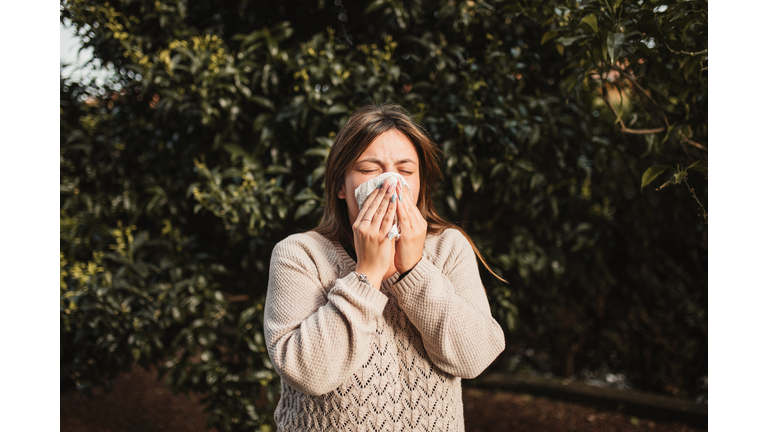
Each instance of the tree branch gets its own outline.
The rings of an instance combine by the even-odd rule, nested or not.
[[[683,141],[688,144],[692,146],[700,149],[706,152],[708,152],[708,148],[707,148],[700,144],[692,140],[687,137],[683,136]]]
[[[708,224],[708,215],[706,210],[703,205],[699,200],[696,195],[694,189],[690,187],[689,183],[688,183],[686,178],[682,178],[694,198],[701,208],[703,213],[702,212],[703,219],[704,217],[705,224]]]
[[[636,134],[650,134],[659,133],[665,131],[665,127],[658,127],[660,128],[648,129],[633,129],[623,128],[622,127],[621,132],[625,133]]]
[[[662,31],[659,26],[658,21],[656,16],[654,16],[654,21],[660,36],[664,43],[667,48],[673,53],[683,55],[695,56],[704,54],[708,54],[708,48],[698,52],[690,52],[673,50],[667,43]]]
[[[701,51],[697,52],[677,51],[672,49],[667,45],[665,40],[665,44],[670,51],[676,54],[686,55],[693,56],[699,55],[706,54],[708,53],[708,49],[705,49]]]
[[[681,147],[683,151],[688,158],[690,163],[694,162],[695,160],[691,155],[687,147],[688,146],[681,146]]]

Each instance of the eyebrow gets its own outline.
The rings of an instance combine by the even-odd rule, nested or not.
[[[356,163],[358,163],[370,162],[380,164],[382,163],[381,159],[375,158],[365,158],[367,159],[360,160]],[[395,162],[395,165],[398,165],[406,163],[410,163],[414,164],[417,163],[413,160],[409,158],[404,158],[406,159],[402,159]]]

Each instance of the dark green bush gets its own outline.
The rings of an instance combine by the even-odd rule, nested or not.
[[[641,176],[648,167],[661,163],[685,167],[707,156],[707,2],[652,2],[377,1],[342,5],[327,1],[264,2],[100,1],[62,1],[62,20],[74,24],[97,59],[116,68],[115,81],[104,86],[61,81],[61,361],[81,389],[109,384],[111,378],[135,365],[158,366],[175,391],[205,393],[212,424],[221,430],[250,430],[269,425],[279,386],[262,338],[262,313],[271,247],[287,235],[316,226],[322,204],[324,161],[335,134],[357,107],[372,101],[393,101],[406,107],[421,121],[444,152],[445,181],[437,198],[443,214],[465,226],[508,286],[483,273],[495,315],[507,330],[510,349],[523,346],[542,353],[540,367],[565,377],[602,366],[624,372],[635,387],[693,397],[707,369],[707,231],[697,204],[683,185],[641,192]],[[706,207],[706,181],[693,173],[687,179]]]

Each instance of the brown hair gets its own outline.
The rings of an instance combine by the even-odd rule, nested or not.
[[[326,203],[323,216],[315,231],[348,247],[354,247],[353,235],[345,200],[338,197],[338,193],[342,188],[346,174],[352,167],[360,156],[379,135],[393,128],[404,134],[414,146],[419,157],[419,173],[421,186],[417,200],[417,206],[428,224],[427,233],[438,234],[449,228],[457,229],[467,238],[475,253],[487,270],[497,278],[506,282],[492,271],[477,249],[474,243],[464,230],[440,217],[434,206],[434,194],[442,176],[439,163],[440,150],[423,128],[401,106],[391,104],[367,105],[357,110],[339,132],[335,139],[326,162],[325,173],[325,193]]]

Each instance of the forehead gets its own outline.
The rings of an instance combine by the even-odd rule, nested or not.
[[[390,129],[377,137],[360,156],[358,160],[370,158],[385,159],[394,160],[411,159],[418,164],[418,154],[415,147],[406,135],[396,129]]]

